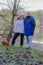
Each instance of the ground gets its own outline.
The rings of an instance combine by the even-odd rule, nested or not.
[[[2,45],[0,45],[0,65],[43,65],[43,51],[35,48],[30,49],[32,50],[27,50],[27,47],[20,47],[19,44],[17,45],[6,47]],[[2,63],[4,64],[1,64]]]

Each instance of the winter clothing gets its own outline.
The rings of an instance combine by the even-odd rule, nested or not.
[[[17,33],[23,33],[24,35],[24,20],[22,19],[20,19],[16,21],[14,27],[14,32]]]
[[[33,36],[36,24],[34,19],[33,16],[27,16],[25,19],[24,27],[25,35],[28,36]]]
[[[20,13],[20,16],[24,16],[24,13]]]
[[[24,27],[25,34],[27,38],[28,48],[31,49],[32,47],[32,38],[34,33],[35,27],[36,25],[35,20],[33,16],[28,16],[25,18]]]
[[[14,33],[15,33],[12,41],[12,45],[16,44],[15,43],[16,38],[20,35],[21,39],[20,40],[20,46],[24,45],[23,44],[24,32],[24,20],[19,18],[18,18],[16,22],[15,21],[14,29]]]
[[[20,42],[20,46],[24,45],[23,44],[23,41],[24,35],[25,34],[15,33],[12,41],[12,45],[16,44],[15,43],[16,38],[20,35],[21,37]]]

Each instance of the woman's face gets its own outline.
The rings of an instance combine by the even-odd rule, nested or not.
[[[24,18],[23,14],[22,16],[20,16],[21,19],[25,19]]]

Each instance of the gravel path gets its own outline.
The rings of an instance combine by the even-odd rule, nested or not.
[[[43,50],[43,44],[35,43],[33,43],[33,47],[36,48],[41,49],[39,50]]]

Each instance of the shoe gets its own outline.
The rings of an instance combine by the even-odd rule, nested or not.
[[[14,44],[11,45],[14,46]]]
[[[30,47],[26,48],[27,50],[31,50],[33,48],[28,48]]]

